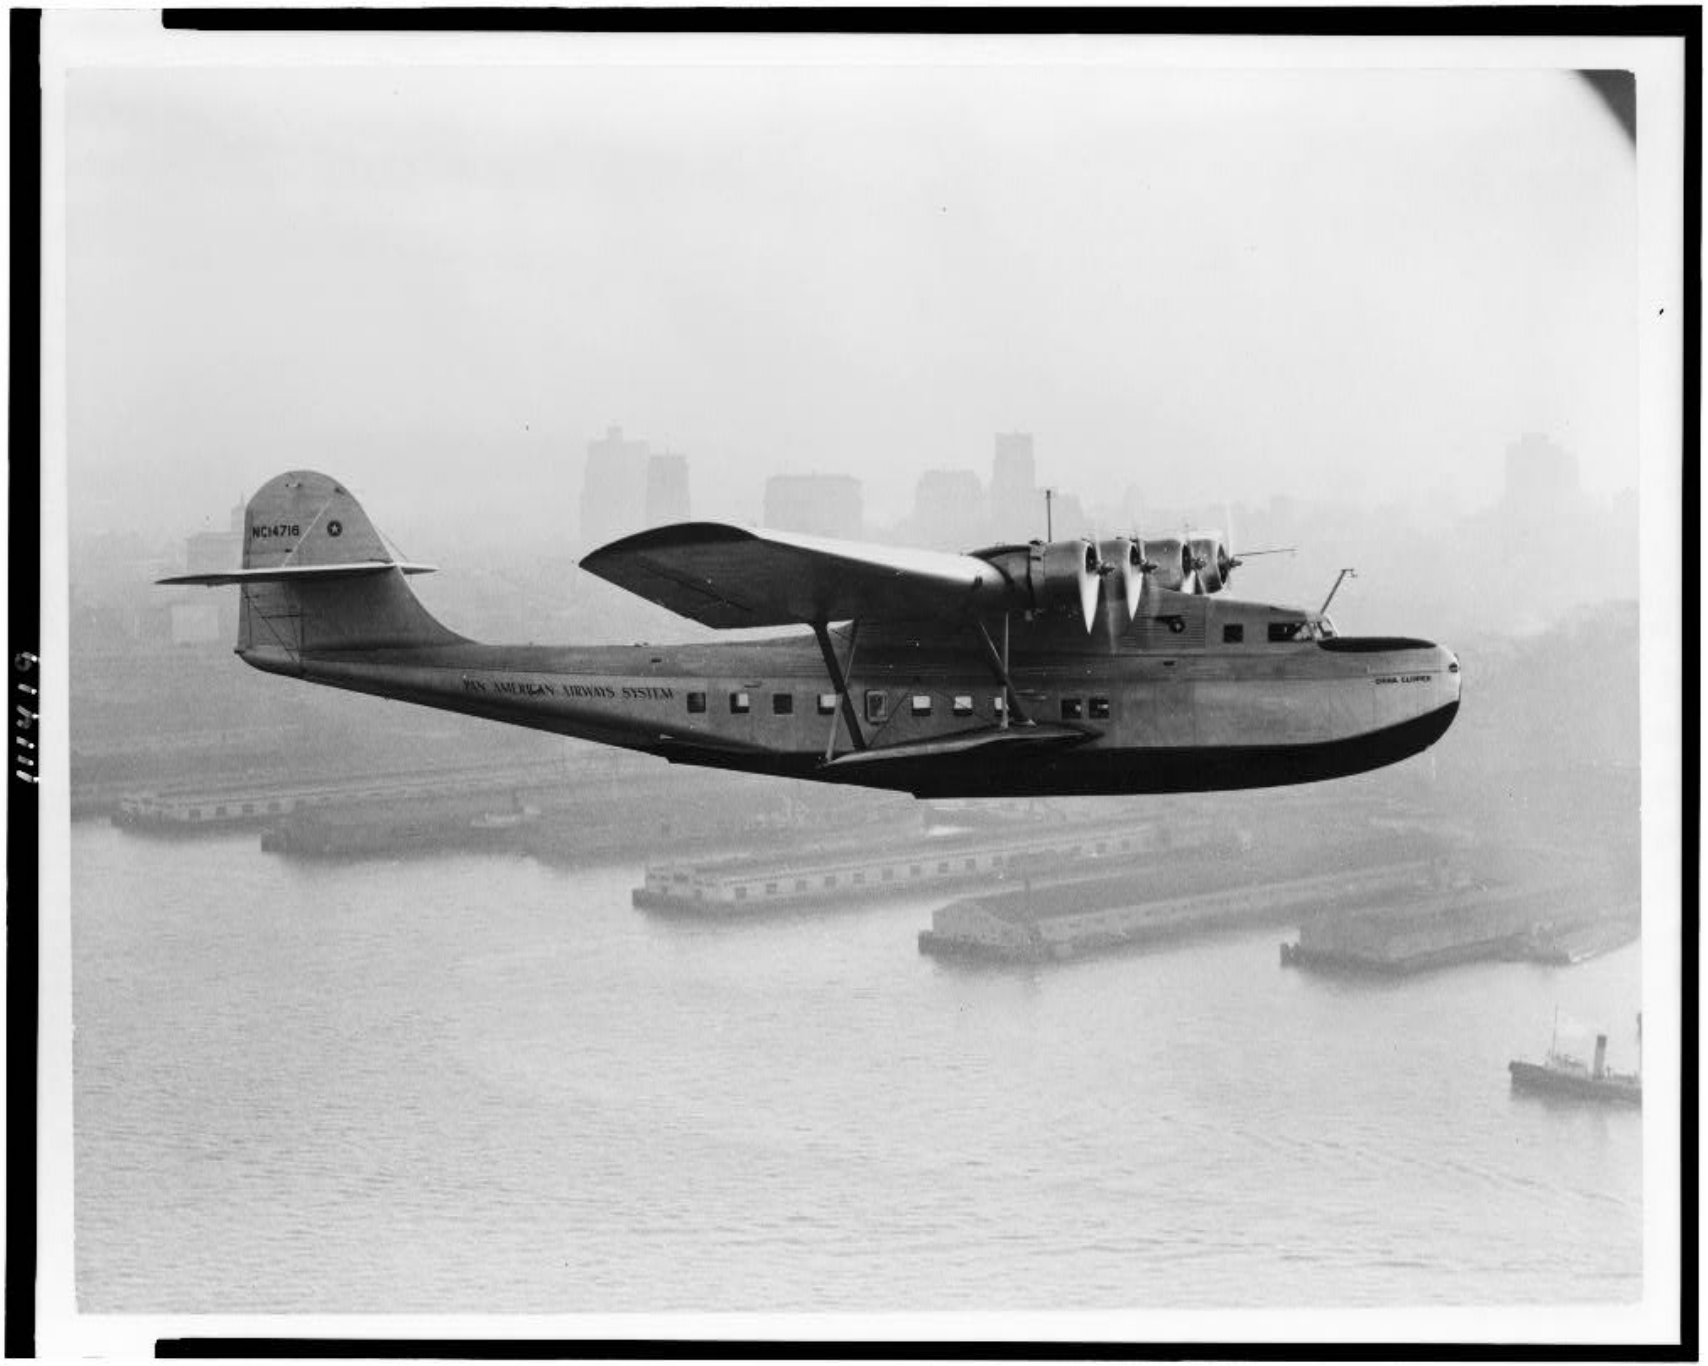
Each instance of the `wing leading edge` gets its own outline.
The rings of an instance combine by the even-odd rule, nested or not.
[[[757,627],[864,619],[949,619],[987,608],[1001,610],[1010,600],[1014,589],[998,567],[975,556],[903,549],[696,521],[633,534],[588,553],[581,568],[680,615],[715,628]]]

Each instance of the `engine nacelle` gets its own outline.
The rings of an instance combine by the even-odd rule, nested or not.
[[[1124,604],[1128,623],[1136,616],[1143,590],[1146,570],[1145,547],[1142,543],[1125,537],[1099,543],[1100,573],[1104,579],[1109,599]]]
[[[1156,539],[1147,538],[1143,543],[1146,556],[1156,567],[1150,572],[1153,582],[1157,588],[1174,591],[1190,591],[1186,586],[1191,570],[1191,553],[1185,542],[1179,538],[1169,537]]]
[[[1220,591],[1230,578],[1235,562],[1219,535],[1196,536],[1187,541],[1187,554],[1192,573],[1189,577],[1190,591],[1208,594]]]
[[[980,553],[980,557],[993,564],[1016,590],[1015,608],[1031,612],[1046,612],[1076,605],[1088,633],[1095,620],[1101,576],[1098,549],[1088,539],[1077,539],[998,548]]]

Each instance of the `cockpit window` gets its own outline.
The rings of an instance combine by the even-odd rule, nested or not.
[[[1307,624],[1303,621],[1273,621],[1268,624],[1267,636],[1269,643],[1284,643],[1294,641],[1307,634]]]

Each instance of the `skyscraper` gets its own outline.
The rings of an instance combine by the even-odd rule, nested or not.
[[[647,462],[644,515],[646,527],[654,527],[689,520],[690,504],[687,458],[685,454],[664,452],[651,455]]]
[[[986,503],[984,488],[976,473],[966,470],[927,470],[920,475],[916,488],[911,539],[922,547],[967,550],[985,539]]]
[[[991,532],[997,539],[1025,540],[1043,535],[1043,510],[1037,487],[1032,433],[1027,432],[996,433],[990,500]]]
[[[860,481],[850,476],[812,474],[773,476],[766,481],[763,522],[768,528],[845,539],[859,539],[864,527],[862,490]]]
[[[1524,433],[1520,441],[1508,445],[1505,454],[1505,502],[1517,512],[1555,510],[1576,501],[1581,491],[1578,458],[1541,433]]]
[[[645,527],[649,473],[649,447],[647,441],[625,440],[621,426],[610,425],[604,437],[589,442],[580,505],[581,544],[589,549]]]

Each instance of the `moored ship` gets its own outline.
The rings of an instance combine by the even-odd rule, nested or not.
[[[1594,1100],[1607,1103],[1641,1105],[1641,1072],[1622,1073],[1606,1067],[1607,1034],[1597,1034],[1593,1062],[1588,1064],[1558,1048],[1557,1020],[1556,1031],[1545,1060],[1540,1064],[1519,1060],[1510,1061],[1509,1066],[1513,1089],[1552,1095]],[[1639,1050],[1641,1038],[1641,1015],[1638,1019]]]

